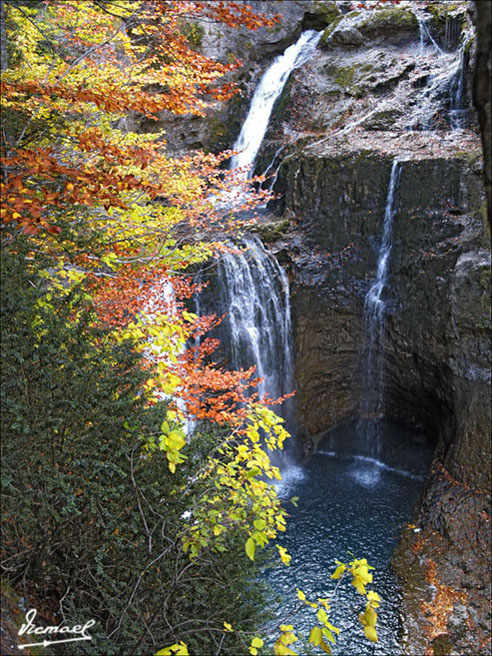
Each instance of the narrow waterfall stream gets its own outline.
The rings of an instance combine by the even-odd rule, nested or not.
[[[251,175],[254,163],[268,126],[269,121],[275,102],[279,97],[292,71],[307,61],[314,51],[323,33],[312,30],[305,30],[301,35],[296,43],[287,48],[285,52],[277,57],[263,75],[254,93],[248,114],[243,124],[240,134],[232,149],[240,152],[231,158],[230,168],[243,167],[243,179]]]
[[[395,197],[401,172],[401,164],[395,159],[392,165],[386,203],[382,233],[377,262],[377,271],[375,280],[367,292],[364,303],[364,330],[365,344],[362,356],[362,392],[360,402],[360,417],[359,430],[365,434],[365,442],[370,443],[376,455],[380,455],[381,445],[380,441],[378,420],[384,415],[384,359],[385,337],[385,318],[386,304],[383,293],[387,284],[389,264],[391,254],[393,223],[396,212],[396,204]]]

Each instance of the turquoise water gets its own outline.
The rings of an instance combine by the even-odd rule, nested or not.
[[[364,600],[350,584],[348,579],[339,586],[330,613],[330,621],[341,630],[332,654],[344,655],[382,654],[394,656],[398,653],[400,628],[398,616],[400,592],[389,562],[403,526],[409,522],[423,482],[423,475],[429,464],[431,451],[425,444],[409,443],[408,436],[391,427],[386,430],[385,440],[392,443],[390,464],[372,456],[353,453],[354,443],[344,438],[344,430],[353,435],[354,424],[329,437],[305,466],[290,469],[280,493],[284,498],[299,497],[297,508],[287,504],[291,510],[287,532],[279,541],[292,555],[291,567],[273,568],[265,576],[281,600],[272,602],[272,608],[278,619],[268,624],[269,635],[278,635],[278,626],[282,623],[293,624],[298,633],[308,634],[315,621],[315,613],[297,601],[296,588],[301,588],[309,598],[330,596],[337,583],[330,579],[337,559],[347,562],[352,559],[350,551],[358,558],[366,558],[374,567],[372,588],[380,595],[382,602],[378,612],[378,644],[366,640],[357,618],[365,606]],[[301,654],[310,653],[297,642],[294,649]]]

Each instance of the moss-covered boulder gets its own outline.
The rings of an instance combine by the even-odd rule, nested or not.
[[[270,221],[257,223],[253,228],[253,232],[256,232],[261,238],[263,242],[268,243],[274,242],[283,238],[286,234],[290,226],[290,219],[281,219]]]
[[[320,30],[331,24],[341,16],[341,12],[336,2],[332,0],[314,0],[313,2],[303,3],[306,7],[306,12],[303,21],[303,28]]]
[[[410,9],[403,7],[395,7],[391,8],[383,8],[370,12],[368,15],[364,15],[357,26],[360,32],[368,38],[383,37],[408,33],[415,34],[418,32],[418,21],[415,15]]]

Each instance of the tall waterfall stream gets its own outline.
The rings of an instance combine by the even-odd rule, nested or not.
[[[423,436],[413,435],[382,420],[382,391],[385,305],[383,292],[388,280],[392,225],[396,209],[396,196],[402,164],[395,160],[391,170],[375,278],[367,293],[365,304],[366,345],[360,413],[363,419],[338,428],[325,437],[307,464],[298,466],[286,461],[281,464],[284,480],[278,491],[284,498],[299,497],[298,506],[291,509],[287,532],[279,540],[292,556],[292,566],[265,572],[274,593],[271,608],[276,618],[266,626],[273,642],[281,623],[293,624],[298,632],[307,634],[316,621],[311,609],[299,606],[295,590],[300,587],[309,597],[328,597],[336,587],[330,578],[336,559],[347,561],[353,557],[365,558],[376,568],[372,587],[382,598],[378,622],[379,642],[375,645],[365,640],[357,616],[364,608],[364,601],[350,585],[339,587],[332,605],[331,622],[341,629],[333,654],[397,654],[399,640],[398,585],[389,565],[391,555],[403,526],[410,520],[431,455]],[[239,253],[223,255],[219,268],[221,302],[228,315],[225,325],[234,368],[256,366],[258,375],[263,378],[259,393],[273,398],[290,391],[293,386],[293,359],[288,280],[281,267],[258,239],[246,238]],[[243,167],[245,177],[252,171],[273,107],[293,69],[305,63],[316,47],[320,34],[308,30],[274,62],[262,77],[252,100],[249,112],[234,148],[240,151],[230,165]],[[291,404],[282,411],[295,440],[296,427]],[[423,50],[425,32],[421,32],[421,46]]]
[[[393,223],[396,211],[396,203],[395,196],[401,172],[401,163],[394,159],[391,171],[384,217],[383,228],[378,256],[376,278],[367,292],[364,303],[364,319],[365,343],[362,358],[362,393],[360,401],[360,419],[358,429],[365,434],[365,442],[373,441],[375,448],[379,448],[378,420],[383,416],[384,404],[384,357],[385,335],[385,318],[386,304],[383,294],[388,278],[389,263],[391,252]]]

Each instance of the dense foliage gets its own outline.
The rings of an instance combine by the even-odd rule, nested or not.
[[[1,555],[3,573],[31,607],[38,609],[42,625],[95,621],[91,653],[119,654],[178,653],[258,653],[264,642],[253,633],[264,616],[259,585],[254,583],[261,548],[272,543],[285,528],[286,516],[271,482],[281,477],[265,449],[279,449],[287,436],[281,420],[255,392],[254,371],[224,371],[212,359],[218,343],[205,337],[218,318],[195,316],[185,305],[196,289],[185,271],[223,252],[226,240],[248,226],[241,209],[253,209],[268,196],[221,167],[231,154],[192,153],[178,159],[166,155],[164,134],[128,130],[128,125],[158,120],[162,113],[202,115],[209,103],[229,98],[236,88],[220,79],[240,64],[218,64],[199,52],[204,22],[251,28],[274,25],[275,20],[258,17],[243,2],[143,0],[1,0],[2,136],[2,321],[3,543]],[[336,629],[328,622],[326,600],[308,602],[300,591],[299,599],[317,610],[318,625],[312,628],[311,644],[326,651]],[[293,654],[289,645],[297,639],[290,625],[283,625],[274,649],[277,654]],[[375,641],[375,600],[369,595],[363,622],[368,638]],[[353,560],[346,572],[370,582],[366,561]],[[61,653],[87,653],[83,642],[63,645]],[[274,553],[288,566],[290,557],[280,543]],[[185,434],[189,417],[196,423],[194,433]]]
[[[257,18],[241,3],[95,1],[8,1],[2,3],[2,96],[2,276],[2,401],[5,467],[2,482],[4,498],[2,568],[7,577],[49,623],[97,620],[97,648],[104,653],[151,653],[164,644],[183,640],[195,651],[234,653],[246,649],[255,624],[257,589],[250,581],[256,546],[265,546],[285,525],[284,513],[268,478],[278,477],[258,439],[261,430],[274,449],[287,437],[279,419],[254,395],[254,372],[223,372],[210,358],[217,343],[204,337],[215,318],[199,318],[186,310],[185,301],[194,292],[185,269],[220,252],[222,240],[241,226],[231,209],[215,202],[217,195],[239,191],[234,175],[218,168],[225,157],[196,153],[179,160],[167,157],[162,133],[140,134],[122,128],[127,113],[155,120],[160,111],[202,113],[209,102],[229,97],[235,88],[216,81],[234,65],[221,65],[196,52],[196,35],[185,29],[190,20],[203,18],[232,26],[241,23],[253,29],[272,22]],[[185,439],[185,412],[201,422],[192,439]],[[241,196],[236,208],[255,206],[261,197]],[[225,620],[234,622],[234,630],[224,629]]]
[[[254,629],[256,589],[249,580],[255,570],[245,562],[242,542],[233,531],[227,538],[227,556],[207,551],[191,562],[182,550],[181,537],[189,523],[181,516],[204,491],[204,485],[188,485],[220,438],[204,435],[187,448],[187,463],[171,475],[162,452],[145,453],[143,446],[148,438],[159,433],[162,404],[148,406],[143,384],[148,375],[138,366],[141,358],[128,340],[115,345],[108,330],[99,327],[82,287],[73,287],[63,299],[49,292],[45,279],[25,267],[25,253],[18,241],[18,252],[4,257],[2,288],[2,410],[4,427],[2,480],[4,509],[3,566],[9,577],[42,612],[66,616],[72,625],[94,617],[97,623],[91,653],[153,653],[162,641],[173,642],[178,635],[201,653],[216,651],[221,642],[223,653],[235,653],[242,647],[236,633],[223,633],[223,622],[233,616],[238,629]]]

